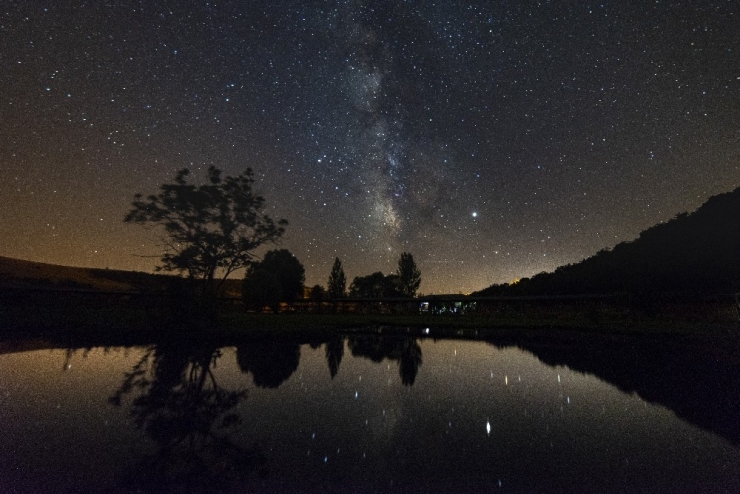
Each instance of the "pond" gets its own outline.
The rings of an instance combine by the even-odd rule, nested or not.
[[[3,492],[630,492],[740,492],[740,443],[736,352],[606,340],[593,344],[574,342],[511,342],[419,339],[401,335],[349,334],[322,341],[283,339],[251,341],[232,346],[193,349],[167,343],[145,347],[45,348],[42,341],[0,355],[0,476]]]

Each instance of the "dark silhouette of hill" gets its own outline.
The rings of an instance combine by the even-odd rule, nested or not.
[[[541,273],[513,284],[493,285],[473,295],[479,296],[562,295],[627,293],[640,296],[667,295],[707,295],[740,292],[740,187],[731,192],[713,196],[692,214],[681,213],[669,221],[654,226],[644,231],[633,241],[619,243],[611,250],[605,249],[579,263],[562,266],[551,273]]]
[[[4,257],[0,256],[0,289],[27,288],[33,288],[66,290],[70,289],[109,292],[128,292],[151,293],[172,291],[173,284],[182,282],[182,278],[172,275],[158,274],[121,270],[74,267],[49,264]],[[225,285],[226,293],[230,295],[240,295],[241,279],[227,280]]]
[[[76,267],[48,264],[4,257],[0,257],[0,285],[9,288],[72,288],[85,290],[108,291],[143,291],[163,290],[166,285],[169,276],[158,275],[140,272]]]
[[[83,268],[30,261],[0,256],[0,289],[25,288],[66,289],[89,290],[107,292],[129,292],[148,293],[167,292],[172,290],[173,284],[181,282],[182,278],[173,275],[145,273],[138,271],[127,271],[115,269]],[[225,293],[230,296],[239,296],[241,292],[241,279],[229,279],[224,283]]]

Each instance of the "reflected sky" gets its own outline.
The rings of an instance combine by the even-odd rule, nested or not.
[[[514,348],[501,349],[483,342],[400,340],[375,346],[387,349],[387,356],[351,351],[359,344],[347,342],[333,378],[325,344],[285,344],[268,355],[288,355],[286,369],[266,376],[260,356],[266,349],[222,348],[210,367],[214,386],[227,391],[247,390],[232,409],[241,421],[224,428],[233,444],[260,454],[260,465],[231,485],[272,491],[291,490],[463,491],[500,489],[504,492],[537,491],[663,492],[740,491],[740,448],[721,437],[682,421],[669,409],[648,403],[590,375],[542,364],[533,354]],[[137,428],[132,405],[155,386],[145,385],[122,394],[120,407],[108,403],[147,349],[96,349],[69,355],[63,350],[46,350],[0,355],[0,429],[5,447],[0,451],[0,472],[9,486],[20,492],[43,492],[73,487],[116,492],[132,488],[121,479],[142,466],[141,457],[157,453],[157,442],[144,428]],[[411,344],[418,346],[420,361],[412,384],[405,383],[400,352]],[[181,379],[192,376],[192,368],[183,360]],[[178,383],[171,388],[182,395],[188,388]],[[296,350],[300,356],[297,368],[292,363]]]

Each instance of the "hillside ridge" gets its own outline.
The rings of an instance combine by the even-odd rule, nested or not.
[[[553,295],[628,293],[643,295],[666,294],[700,294],[704,295],[740,292],[740,187],[732,191],[712,196],[693,213],[680,213],[670,220],[653,226],[645,230],[634,240],[619,243],[611,249],[604,249],[577,263],[560,266],[553,272],[544,272],[511,284],[494,284],[472,295],[481,296]]]

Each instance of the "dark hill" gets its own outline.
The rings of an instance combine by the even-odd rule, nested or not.
[[[129,271],[65,266],[42,263],[4,257],[0,257],[0,286],[10,288],[69,288],[110,292],[140,292],[163,291],[167,285],[172,276]]]
[[[740,292],[740,188],[733,191],[712,197],[692,214],[682,213],[667,222],[656,225],[642,232],[635,241],[618,243],[612,250],[606,249],[578,263],[561,266],[551,273],[542,273],[513,284],[493,285],[475,294],[479,296],[552,295],[627,293],[646,295],[664,294],[703,295]]]
[[[4,257],[0,256],[0,289],[25,288],[66,289],[73,289],[109,292],[127,292],[150,293],[165,292],[172,289],[174,284],[181,283],[183,279],[173,275],[157,274],[120,270],[74,267],[49,264]],[[225,284],[226,294],[230,296],[240,296],[241,279],[229,279]]]

